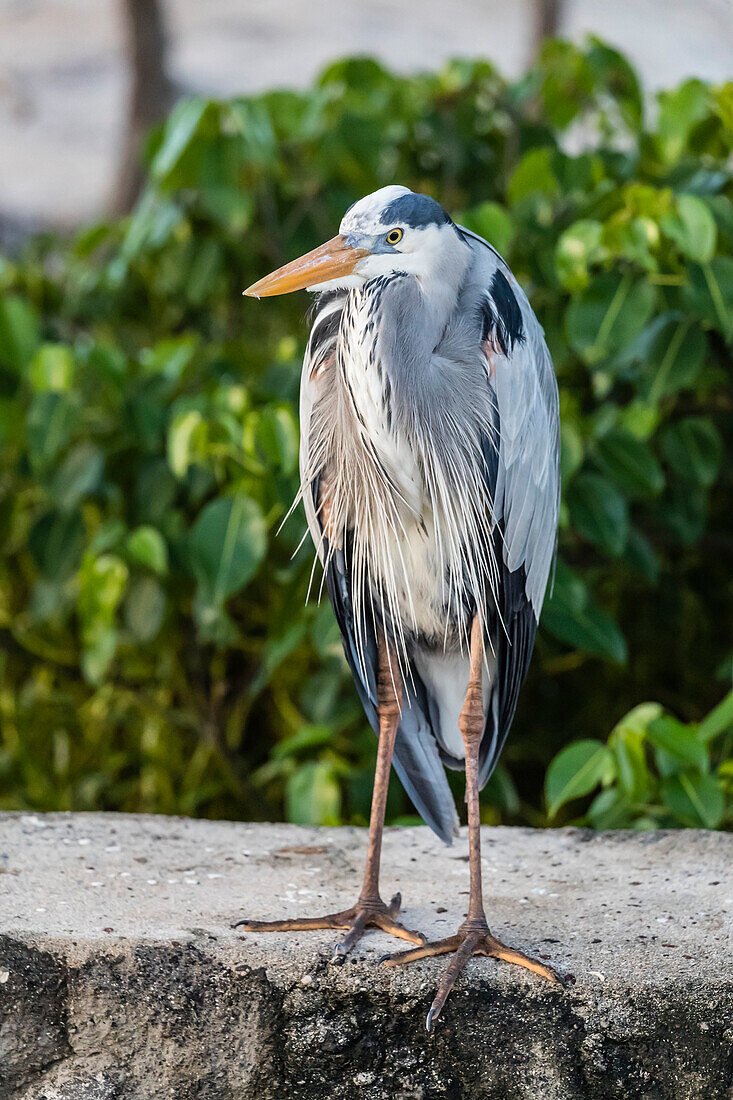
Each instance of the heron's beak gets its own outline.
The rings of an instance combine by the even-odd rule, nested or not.
[[[338,235],[322,245],[280,268],[257,282],[244,291],[245,295],[259,298],[284,294],[316,285],[351,274],[360,260],[370,254],[368,250],[353,247],[348,244],[346,236]]]

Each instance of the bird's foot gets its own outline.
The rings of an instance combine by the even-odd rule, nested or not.
[[[335,947],[332,961],[342,961],[344,957],[360,939],[367,929],[374,928],[421,946],[426,938],[419,932],[408,929],[396,919],[401,903],[401,895],[397,892],[388,905],[378,896],[373,898],[360,898],[355,905],[345,910],[319,917],[286,919],[278,921],[241,920],[232,926],[255,932],[298,931],[325,929],[344,929],[348,933]]]
[[[467,921],[459,929],[456,935],[435,942],[425,943],[419,947],[383,957],[380,961],[388,966],[395,966],[429,957],[452,953],[453,957],[444,972],[426,1021],[427,1031],[439,1016],[451,990],[470,958],[475,955],[488,956],[521,966],[538,974],[554,983],[565,984],[562,978],[552,967],[517,950],[507,946],[493,936],[485,923],[471,923]]]

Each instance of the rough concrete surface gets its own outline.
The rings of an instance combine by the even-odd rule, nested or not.
[[[358,894],[366,840],[363,830],[223,823],[147,816],[0,814],[0,1099],[5,1100],[238,1100],[318,1097],[322,1100],[431,1100],[435,1098],[590,1100],[728,1100],[733,1082],[732,836],[700,832],[594,834],[577,830],[485,829],[483,860],[487,914],[494,933],[521,948],[547,957],[576,980],[565,990],[515,968],[484,958],[470,962],[431,1036],[424,1021],[445,959],[433,959],[390,971],[378,965],[379,955],[403,945],[380,933],[370,933],[341,967],[328,963],[337,932],[258,935],[230,929],[237,918],[314,914],[348,906]],[[435,938],[452,933],[464,914],[469,884],[465,837],[446,849],[424,827],[387,830],[382,867],[383,895],[402,889],[405,922]]]

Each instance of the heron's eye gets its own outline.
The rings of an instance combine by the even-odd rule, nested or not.
[[[400,228],[393,228],[386,236],[386,242],[391,245],[395,245],[399,243],[403,236],[403,230]]]

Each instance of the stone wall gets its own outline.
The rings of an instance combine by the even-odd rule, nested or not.
[[[332,911],[349,905],[357,895],[366,841],[362,830],[220,823],[126,815],[5,815],[0,815],[0,1099],[5,1100],[250,1100],[316,1097],[320,1100],[467,1098],[525,1100],[729,1100],[733,1083],[732,837],[702,832],[594,834],[576,830],[484,829],[484,873],[487,914],[494,933],[522,949],[547,957],[576,980],[564,989],[491,959],[471,961],[430,1036],[424,1022],[444,960],[438,958],[391,970],[378,965],[379,956],[402,945],[380,933],[369,933],[341,967],[328,962],[338,932],[257,935],[230,928],[236,919]],[[387,830],[383,862],[383,894],[402,890],[404,922],[435,938],[452,933],[466,910],[468,872],[465,836],[449,849],[421,828]]]

